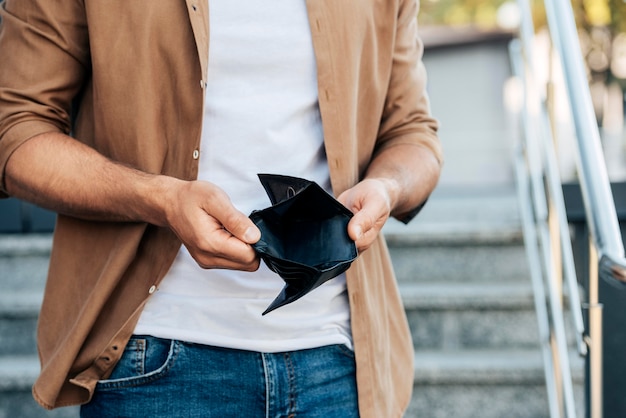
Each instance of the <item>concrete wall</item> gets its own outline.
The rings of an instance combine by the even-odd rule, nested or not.
[[[508,43],[511,37],[507,34],[483,34],[470,30],[455,32],[448,30],[442,32],[424,29],[423,36],[426,46],[424,60],[429,76],[428,88],[434,116],[441,120],[440,134],[445,154],[445,163],[438,191],[459,193],[468,188],[476,189],[511,188],[514,184],[512,160],[512,154],[518,130],[507,115],[504,104],[504,88],[511,74],[508,52]]]

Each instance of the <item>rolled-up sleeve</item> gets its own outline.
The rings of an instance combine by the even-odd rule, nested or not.
[[[71,128],[71,102],[81,89],[89,68],[89,48],[83,8],[80,1],[16,0],[6,0],[0,7],[0,117],[0,197],[6,197],[5,178],[5,167],[11,155],[19,146],[36,135],[48,132],[58,132],[69,133]]]
[[[392,69],[378,137],[377,148],[378,152],[388,147],[400,144],[415,144],[423,146],[431,150],[439,162],[443,163],[443,155],[441,145],[437,135],[438,123],[436,119],[432,117],[426,86],[427,77],[425,67],[422,60],[424,50],[422,42],[418,35],[417,19],[418,5],[415,0],[401,1],[394,44]]]

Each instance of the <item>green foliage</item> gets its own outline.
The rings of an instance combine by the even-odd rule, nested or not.
[[[626,86],[626,0],[570,0],[579,31],[581,45],[592,80],[618,81]],[[511,13],[517,0],[422,0],[418,20],[421,26],[473,26],[484,30],[515,29],[503,27],[502,20],[505,11]],[[546,28],[546,20],[544,2],[550,0],[528,0],[530,2],[534,27],[538,31]]]
[[[494,29],[498,27],[497,16],[499,8],[506,3],[514,3],[514,0],[422,0],[418,17],[419,22],[423,25],[445,25],[449,26],[470,25],[488,29]],[[576,20],[581,27],[600,26],[607,26],[615,33],[626,32],[626,0],[571,0]],[[542,0],[530,0],[535,27],[540,28],[545,25],[545,14]]]
[[[451,26],[468,25],[475,25],[487,28],[495,28],[497,8],[507,0],[423,0],[418,18],[421,24],[426,25],[447,25]]]

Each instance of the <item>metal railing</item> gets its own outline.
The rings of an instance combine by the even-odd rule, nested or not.
[[[582,356],[588,356],[589,369],[587,401],[591,418],[602,418],[602,307],[598,299],[598,278],[623,285],[626,281],[626,263],[620,230],[601,145],[599,131],[593,107],[571,4],[565,0],[544,0],[552,49],[560,65],[550,65],[550,73],[560,69],[565,84],[576,137],[577,172],[584,203],[586,220],[590,233],[590,267],[587,299],[588,321],[585,329],[573,256],[556,151],[556,124],[553,117],[553,86],[549,78],[546,83],[537,79],[534,45],[535,32],[529,0],[518,0],[522,18],[518,38],[511,42],[510,50],[513,73],[522,85],[523,98],[519,113],[523,133],[516,154],[516,175],[525,243],[533,285],[545,371],[546,384],[551,417],[577,417],[565,323],[563,301],[567,298],[578,352]]]

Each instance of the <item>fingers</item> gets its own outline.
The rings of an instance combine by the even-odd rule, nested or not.
[[[259,265],[259,259],[253,248],[249,245],[244,243],[224,229],[221,229],[207,235],[206,242],[196,245],[191,249],[189,244],[186,245],[190,253],[200,267],[207,269],[212,269],[216,268],[247,271],[254,271],[258,269]]]
[[[355,214],[348,224],[348,235],[354,240],[359,252],[365,251],[374,242],[389,216],[390,212],[389,198],[385,189],[380,182],[373,180],[365,180],[344,192],[337,199]]]
[[[226,194],[215,185],[205,182],[188,182],[179,195],[173,213],[169,218],[172,230],[176,233],[198,264],[204,268],[215,268],[234,269],[246,271],[255,271],[259,265],[259,259],[251,245],[260,239],[260,231],[249,218],[234,207]]]

